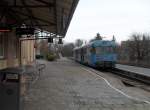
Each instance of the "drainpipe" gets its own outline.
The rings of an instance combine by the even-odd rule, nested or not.
[[[19,38],[19,66],[23,67],[22,66],[22,61],[21,56],[22,58],[21,53],[22,48],[21,50],[21,48],[22,44],[21,46],[22,41],[21,43],[22,40]]]

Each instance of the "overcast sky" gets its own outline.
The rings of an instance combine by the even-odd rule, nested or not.
[[[149,33],[150,31],[150,0],[80,0],[80,1],[75,12],[69,28],[65,39],[66,42],[73,42],[78,38],[87,40],[87,41],[93,38],[98,32],[103,36],[107,37],[107,39],[111,39],[114,34],[115,36],[117,41],[120,42],[120,41],[128,39],[130,34],[134,32],[140,32],[144,33],[145,32]]]

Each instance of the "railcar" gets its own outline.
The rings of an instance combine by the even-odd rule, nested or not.
[[[90,42],[90,43],[80,47],[74,48],[73,52],[74,54],[74,60],[78,61],[79,62],[93,67],[100,68],[114,68],[116,63],[117,57],[117,55],[115,51],[116,49],[116,45],[115,41],[101,40],[97,40]]]

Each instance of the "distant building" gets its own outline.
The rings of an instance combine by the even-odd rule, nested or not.
[[[49,36],[41,35],[42,39],[45,36],[47,41],[47,37],[48,39],[50,37],[48,36],[60,38],[58,39],[65,37],[67,31],[79,0],[55,0],[52,2],[50,1],[48,2],[40,0],[36,0],[36,2],[32,0],[28,2],[29,8],[28,6],[24,6],[25,4],[21,1],[23,0],[18,0],[16,1],[14,6],[12,6],[12,1],[10,0],[3,0],[1,4],[4,10],[0,11],[1,18],[0,21],[0,28],[2,29],[0,32],[0,69],[25,65],[31,64],[35,59],[35,41],[39,38],[34,31],[34,29],[37,31],[43,31],[48,32]],[[40,6],[43,1],[45,5],[42,9],[42,11]],[[23,10],[19,8],[17,7],[28,8],[28,10]],[[22,31],[21,27],[24,28],[29,28],[26,30]],[[5,28],[12,28],[11,31],[10,31]],[[31,35],[35,35],[36,39],[35,40],[33,36],[29,36]],[[24,34],[19,34],[19,36],[15,33],[22,33]],[[24,37],[23,39],[21,35],[25,35]],[[26,37],[25,38],[26,35],[30,35]],[[21,31],[17,31],[17,29],[19,30]]]

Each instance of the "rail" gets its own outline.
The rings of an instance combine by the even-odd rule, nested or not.
[[[136,73],[132,72],[119,69],[115,68],[111,69],[108,69],[107,72],[108,72],[119,75],[120,76],[128,78],[134,80],[141,82],[145,84],[150,85],[150,77],[143,74]],[[71,60],[75,60],[73,58],[69,58]],[[102,70],[98,69],[97,70],[101,71]],[[87,66],[89,65],[84,65]],[[95,69],[97,68],[93,68]]]

